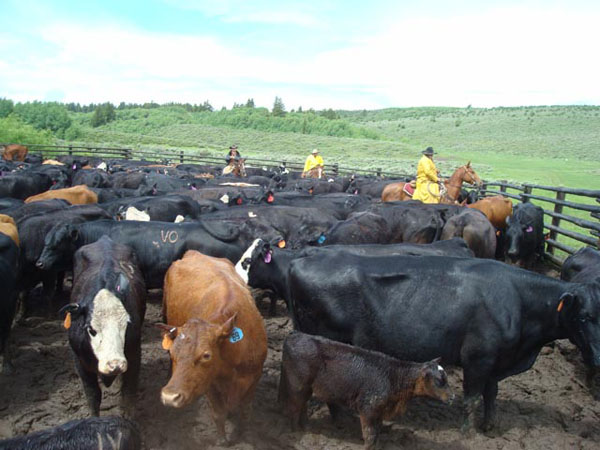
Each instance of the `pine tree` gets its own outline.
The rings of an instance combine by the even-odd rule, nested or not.
[[[285,107],[282,101],[282,99],[276,96],[275,99],[272,111],[272,115],[276,117],[284,117],[286,113],[285,111]]]

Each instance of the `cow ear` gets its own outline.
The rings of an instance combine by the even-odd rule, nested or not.
[[[172,347],[173,341],[176,337],[178,333],[178,329],[176,327],[161,323],[155,323],[154,326],[159,329],[160,329],[163,336],[162,345],[163,349],[168,350]]]
[[[130,281],[129,283],[129,278],[122,273],[120,273],[117,280],[115,287],[116,292],[120,293],[124,293],[129,287]]]
[[[237,312],[236,312],[224,323],[221,326],[220,333],[220,337],[225,338],[230,336],[233,330],[235,322],[237,316]]]
[[[66,314],[68,314],[79,315],[82,311],[82,309],[78,303],[71,303],[62,307],[59,311],[59,317],[61,317]]]
[[[470,159],[466,165],[467,168],[469,168],[471,164],[471,163]]]
[[[568,293],[565,293],[560,297],[559,302],[556,308],[557,312],[568,311],[575,305],[576,301],[576,297],[572,293],[566,292]]]

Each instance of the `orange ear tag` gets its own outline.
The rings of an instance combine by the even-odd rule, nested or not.
[[[282,241],[279,241],[277,245],[278,245],[279,248],[285,248],[286,244],[286,241],[284,240],[280,240]]]
[[[63,325],[65,329],[69,329],[71,325],[71,316],[70,312],[67,312],[66,315]]]
[[[557,311],[560,312],[562,310],[564,302],[564,300],[561,300],[558,305],[557,307]]]
[[[168,335],[165,334],[162,341],[162,348],[165,350],[169,350],[171,347],[173,343],[172,339],[170,339]]]

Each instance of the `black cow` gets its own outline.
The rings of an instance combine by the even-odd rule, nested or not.
[[[141,449],[141,436],[135,424],[125,418],[114,416],[108,416],[74,420],[53,428],[5,440],[0,441],[0,450],[96,450],[100,449],[137,450]]]
[[[294,191],[292,192],[282,192],[273,194],[273,199],[270,203],[273,205],[282,205],[300,207],[314,207],[332,212],[339,220],[345,220],[351,213],[362,211],[366,209],[370,206],[370,198],[366,196],[343,193],[336,193],[313,195],[308,194],[301,191]]]
[[[71,205],[67,200],[61,199],[50,199],[48,200],[44,200],[33,202],[23,204],[15,208],[8,210],[2,213],[12,216],[15,221],[18,224],[26,218],[34,215],[43,213],[45,214],[54,211],[67,209]]]
[[[495,261],[484,259],[419,256],[368,257],[334,252],[299,258],[290,262],[287,270],[282,271],[273,261],[273,254],[266,254],[258,247],[246,263],[251,280],[254,272],[287,280],[287,293],[295,328],[301,331],[383,352],[402,359],[422,362],[440,356],[445,364],[462,366],[464,374],[465,429],[470,429],[480,395],[484,397],[484,429],[493,427],[498,382],[505,378],[529,370],[544,344],[557,339],[569,338],[581,351],[585,362],[592,366],[600,366],[600,283],[580,284],[560,281]]]
[[[597,281],[595,282],[600,283],[600,251],[590,247],[583,247],[575,253],[571,255],[563,262],[560,275],[562,280],[581,283]],[[587,382],[596,400],[600,400],[600,370],[593,368],[587,370]]]
[[[253,220],[264,224],[274,229],[282,235],[284,239],[288,241],[289,245],[295,248],[301,247],[308,241],[326,230],[337,221],[335,212],[318,208],[283,206],[256,205],[236,207],[203,215],[203,220],[208,221],[237,220]]]
[[[0,232],[0,356],[3,356],[3,360],[2,371],[9,373],[12,369],[9,347],[9,337],[12,324],[15,315],[17,302],[16,291],[17,269],[19,254],[19,248],[12,238],[5,234]]]
[[[150,220],[158,221],[173,222],[179,215],[195,219],[199,217],[201,213],[200,205],[188,196],[173,194],[156,197],[147,197],[135,199],[131,199],[120,207],[117,213],[122,219],[127,219],[127,210],[132,207],[146,214]]]
[[[52,295],[58,280],[58,290],[62,287],[55,271],[43,271],[41,267],[36,267],[37,261],[43,250],[46,233],[57,223],[65,221],[73,224],[100,219],[106,219],[112,217],[102,209],[95,205],[75,205],[64,209],[54,209],[23,217],[17,224],[21,243],[19,290],[26,291],[33,288],[41,280],[44,284],[44,295],[47,299]]]
[[[312,245],[354,244],[386,244],[392,242],[392,234],[387,221],[380,215],[365,211],[353,214],[344,220],[341,220],[332,225],[328,230],[312,238],[308,238],[307,244]]]
[[[127,407],[131,408],[137,386],[141,357],[141,329],[146,309],[145,286],[142,275],[138,267],[137,259],[131,248],[114,242],[108,236],[104,236],[96,242],[82,247],[74,254],[73,285],[71,296],[71,303],[61,310],[66,311],[65,327],[68,328],[70,345],[75,357],[76,368],[82,381],[92,416],[99,415],[101,392],[98,382],[98,376],[106,386],[110,386],[118,374],[123,374],[121,393],[124,399],[128,402]]]
[[[104,171],[99,169],[83,169],[76,172],[72,179],[72,186],[83,184],[91,188],[106,188],[111,186],[110,176]]]
[[[271,304],[270,313],[274,315],[277,298],[283,298],[291,311],[288,288],[288,272],[290,263],[300,257],[324,255],[322,254],[335,255],[342,259],[347,253],[363,256],[394,256],[409,255],[418,256],[423,255],[438,256],[475,257],[462,238],[453,238],[448,240],[438,241],[428,244],[418,244],[404,243],[380,245],[376,244],[354,245],[324,245],[320,247],[309,247],[299,250],[281,250],[272,245],[278,243],[276,239],[256,239],[236,264],[236,272],[252,287],[273,290],[278,297],[271,297]],[[250,264],[257,254],[262,255],[269,260],[269,270],[261,271],[256,264]]]
[[[249,244],[249,240],[241,238],[240,224],[223,222],[215,223],[197,222],[176,224],[164,222],[146,222],[102,220],[75,225],[67,223],[59,223],[47,234],[43,251],[38,260],[37,267],[44,269],[68,269],[71,265],[71,258],[74,251],[82,246],[96,241],[105,234],[118,243],[130,246],[136,254],[148,288],[161,287],[165,273],[172,262],[181,258],[186,250],[197,250],[207,255],[227,258],[236,263]]]
[[[528,203],[520,203],[513,207],[513,214],[506,219],[508,225],[505,236],[505,240],[506,260],[523,267],[530,267],[537,258],[543,257],[544,253],[544,237],[543,230],[544,226],[543,217],[544,213],[541,207]]]
[[[561,279],[574,282],[590,282],[600,278],[600,251],[591,247],[583,247],[565,260],[561,268]]]
[[[429,243],[439,239],[444,225],[447,219],[452,215],[458,213],[460,207],[451,205],[445,205],[441,208],[437,205],[423,204],[417,201],[406,201],[402,202],[388,202],[372,205],[368,211],[382,216],[388,224],[391,234],[390,242],[395,243],[401,242],[422,243]]]
[[[467,243],[470,249],[474,252],[476,257],[485,258],[494,258],[496,251],[496,232],[494,227],[483,213],[477,210],[465,208],[462,212],[449,218],[444,226],[440,239],[443,240],[455,237],[462,237]]]
[[[9,197],[23,200],[29,197],[49,190],[53,186],[53,181],[49,175],[41,173],[19,173],[11,174],[0,177],[0,198]]]
[[[346,192],[354,194],[360,194],[369,196],[375,199],[380,199],[384,188],[389,184],[401,181],[409,181],[406,179],[390,179],[386,180],[367,178],[356,178],[351,180],[346,190]]]

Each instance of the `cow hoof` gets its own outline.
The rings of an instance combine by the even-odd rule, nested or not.
[[[13,365],[5,362],[0,370],[0,374],[7,375],[14,375],[15,373],[15,369]]]
[[[230,440],[225,437],[219,437],[216,442],[216,445],[220,447],[229,447],[232,443]]]
[[[464,437],[467,438],[473,437],[475,434],[475,430],[471,423],[470,422],[466,422],[462,424],[461,428],[461,432]]]

